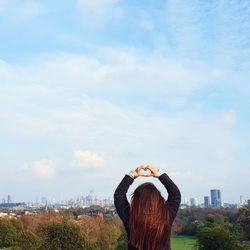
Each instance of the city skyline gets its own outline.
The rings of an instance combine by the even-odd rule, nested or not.
[[[208,190],[219,189],[223,191],[223,200],[237,202],[240,196],[249,197],[250,161],[250,81],[250,10],[247,1],[174,1],[83,0],[68,1],[0,0],[0,169],[1,173],[0,198],[10,193],[14,200],[27,200],[45,196],[66,197],[93,189],[98,197],[111,197],[124,175],[141,164],[154,166],[167,173],[179,187],[183,197],[193,195],[201,200]],[[151,181],[166,195],[165,191],[158,179],[141,177],[132,184],[129,194],[142,182]]]
[[[237,201],[233,201],[223,200],[221,197],[221,190],[217,189],[213,189],[211,190],[210,191],[210,196],[205,195],[202,198],[191,195],[188,198],[187,196],[183,197],[182,198],[181,204],[191,206],[195,206],[204,205],[205,208],[220,208],[224,203],[234,205],[232,204],[242,205],[247,204],[250,200],[250,196],[244,197],[241,195],[239,195],[239,199]],[[86,199],[92,199],[90,200],[96,199],[100,201],[109,200],[113,200],[113,196],[105,197],[97,197],[94,192],[94,190],[90,190],[89,193],[74,195],[67,197],[57,197],[43,196],[34,200],[14,200],[13,203],[23,202],[27,203],[48,204],[46,203],[53,204],[62,202],[65,203],[65,202],[82,203],[79,201],[82,201]],[[0,203],[4,204],[5,203],[12,203],[12,196],[8,194],[6,197],[0,197],[1,201]],[[167,198],[167,194],[161,194],[163,195],[166,200]]]

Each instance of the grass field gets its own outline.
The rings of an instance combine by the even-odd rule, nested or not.
[[[174,250],[194,250],[194,246],[196,242],[196,239],[192,237],[184,236],[176,236],[171,239],[171,249]]]

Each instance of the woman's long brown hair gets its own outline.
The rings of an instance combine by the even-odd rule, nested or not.
[[[170,236],[171,232],[171,227],[170,223],[168,210],[164,199],[161,195],[160,191],[151,183],[147,182],[137,187],[133,194],[131,202],[130,211],[129,223],[130,233],[130,243],[134,246],[139,250],[159,250],[166,246],[169,241]]]

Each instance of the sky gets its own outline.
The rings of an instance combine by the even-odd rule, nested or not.
[[[9,193],[14,201],[40,200],[42,196],[59,199],[87,195],[91,189],[98,198],[113,197],[114,190],[126,173],[140,165],[151,165],[167,173],[179,187],[183,197],[198,197],[201,203],[204,195],[209,195],[211,189],[221,189],[222,200],[226,202],[238,202],[241,194],[246,199],[250,199],[250,57],[250,5],[248,0],[216,1],[151,0],[139,1],[117,0],[60,0],[0,0],[0,169],[1,173],[0,198],[5,198]],[[162,192],[162,196],[168,196],[158,179],[151,177],[138,177],[129,190],[129,196],[140,183],[151,180]]]

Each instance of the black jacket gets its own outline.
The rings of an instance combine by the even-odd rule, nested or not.
[[[129,226],[129,208],[130,206],[126,196],[129,186],[133,183],[134,179],[128,175],[125,175],[121,182],[115,191],[114,196],[114,202],[116,209],[116,210],[124,225],[126,231],[128,235],[128,241],[130,237]],[[168,198],[166,202],[167,206],[165,206],[169,209],[171,224],[172,224],[176,216],[180,203],[181,199],[181,195],[179,190],[175,183],[172,181],[166,173],[164,173],[158,178],[165,187],[168,193]],[[137,248],[136,248],[130,244],[128,246],[128,250],[137,250]],[[170,248],[170,241],[169,239],[168,246],[163,250],[169,250]]]

